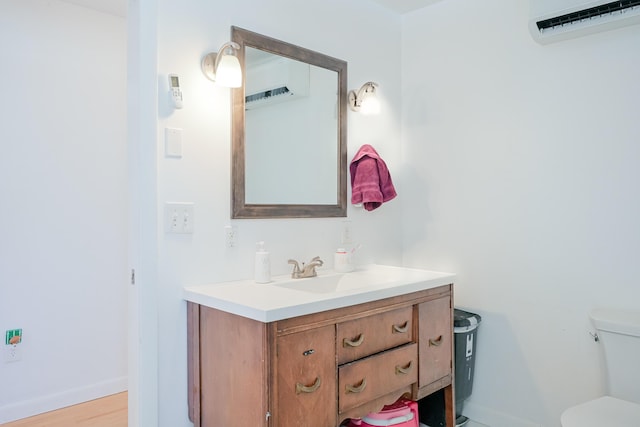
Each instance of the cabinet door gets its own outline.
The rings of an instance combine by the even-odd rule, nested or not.
[[[277,338],[277,368],[276,401],[272,404],[275,417],[275,425],[279,427],[326,427],[335,425],[335,419],[337,407],[336,384],[335,328],[334,324]]]
[[[200,306],[199,348],[198,355],[200,363],[198,377],[200,390],[189,390],[199,397],[200,427],[241,426],[262,427],[266,425],[265,418],[267,411],[267,364],[265,360],[267,337],[266,324],[254,320],[206,307]]]
[[[453,339],[451,297],[445,297],[419,304],[419,356],[420,362],[419,387],[423,387],[452,373],[452,349]]]

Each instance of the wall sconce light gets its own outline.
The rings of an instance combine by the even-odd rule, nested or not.
[[[373,82],[367,82],[356,92],[355,90],[351,90],[348,94],[348,100],[349,106],[353,111],[360,112],[365,115],[380,114],[380,103],[376,94],[377,83]]]
[[[217,53],[213,52],[209,53],[203,57],[201,65],[202,70],[206,77],[221,86],[235,88],[242,86],[242,70],[236,52],[241,48],[236,42],[226,42]]]

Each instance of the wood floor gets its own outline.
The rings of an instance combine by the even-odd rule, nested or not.
[[[2,424],[2,427],[127,427],[127,391],[102,398],[24,419],[8,423]]]

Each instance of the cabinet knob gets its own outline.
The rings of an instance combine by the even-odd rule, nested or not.
[[[361,345],[363,343],[364,339],[364,334],[361,333],[355,340],[351,340],[347,338],[343,338],[343,347],[357,347]]]
[[[366,378],[363,378],[359,385],[355,386],[348,385],[348,384],[345,386],[347,393],[360,393],[365,390],[367,384],[366,382]]]
[[[406,366],[402,367],[398,365],[396,365],[395,370],[396,375],[404,374],[408,374],[412,369],[413,365],[413,361],[410,361]]]
[[[306,386],[300,383],[296,383],[296,394],[305,393],[312,393],[319,389],[320,385],[321,385],[321,381],[319,377],[317,377],[315,381],[312,385],[308,386]]]
[[[406,333],[408,330],[408,321],[404,321],[406,322],[402,325],[398,325],[394,324],[392,328],[393,333]]]
[[[429,339],[429,346],[437,346],[441,345],[443,340],[443,336],[441,334],[439,337],[434,340],[435,339]]]

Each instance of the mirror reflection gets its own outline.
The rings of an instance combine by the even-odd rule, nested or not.
[[[233,27],[232,40],[240,44],[240,60],[243,65],[245,85],[241,88],[233,90],[232,218],[309,217],[346,216],[346,63],[303,48]]]
[[[246,83],[245,99],[245,202],[249,204],[337,204],[338,156],[338,111],[337,72],[253,48],[247,47],[245,51]],[[282,118],[292,118],[283,122]]]

